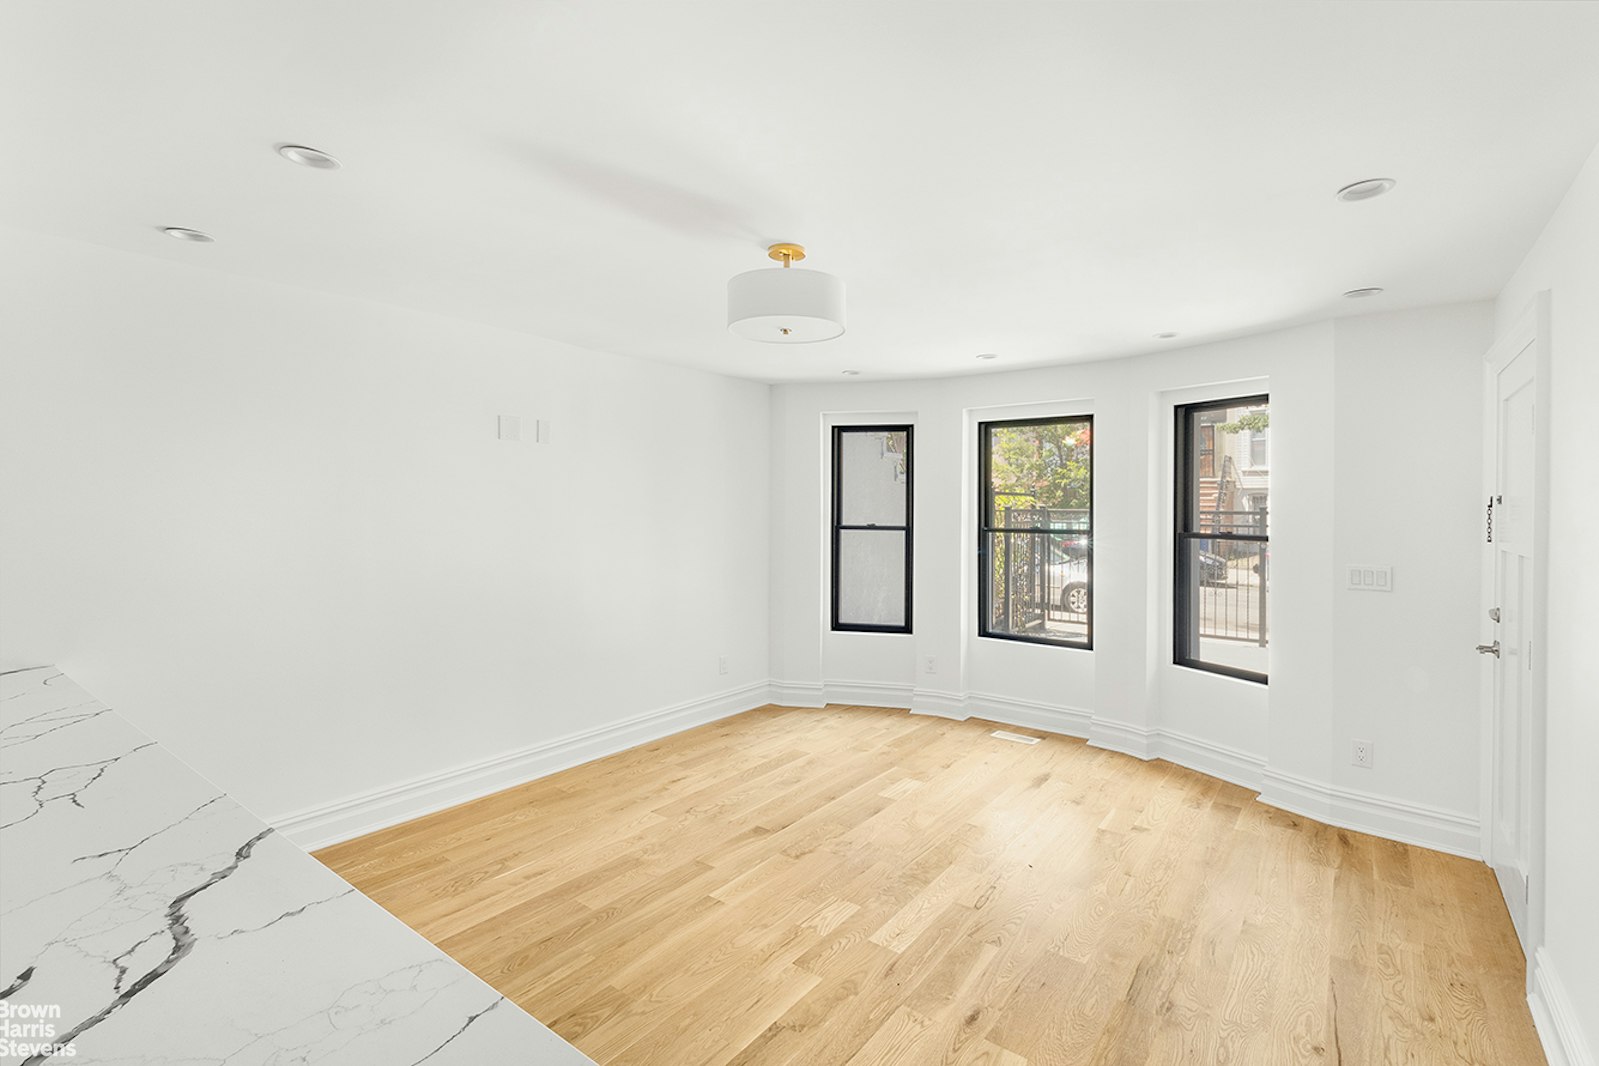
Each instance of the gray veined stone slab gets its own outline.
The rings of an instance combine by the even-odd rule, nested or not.
[[[389,1066],[499,1063],[590,1064],[590,1060],[274,831],[52,667],[0,676],[0,995],[9,1010],[50,1009],[55,1042],[73,1044],[76,1063],[272,1066],[293,1062]],[[29,1044],[52,1041],[11,1031],[0,1039]],[[7,1062],[49,1061],[7,1056]]]

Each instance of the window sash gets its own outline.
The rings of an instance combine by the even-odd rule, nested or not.
[[[979,453],[979,496],[977,542],[979,589],[977,608],[978,637],[1085,650],[1093,649],[1093,559],[1095,442],[1093,435],[1094,418],[1091,413],[1023,419],[982,421],[978,423]],[[1084,424],[1089,431],[1088,468],[1089,472],[1088,503],[1084,525],[1069,527],[1046,525],[1020,526],[999,525],[992,474],[992,455],[994,430],[999,429]],[[1084,624],[1084,639],[1069,639],[992,629],[993,603],[993,569],[991,547],[993,539],[1007,534],[1022,535],[1054,534],[1068,538],[1081,538],[1085,543],[1085,582],[1090,592]]]
[[[1173,661],[1175,665],[1261,683],[1268,683],[1269,674],[1200,658],[1199,646],[1203,636],[1190,621],[1196,618],[1188,593],[1197,585],[1190,566],[1191,546],[1195,541],[1225,542],[1261,545],[1263,563],[1270,544],[1270,535],[1204,530],[1198,520],[1196,482],[1198,478],[1220,476],[1220,434],[1213,429],[1208,437],[1195,433],[1201,426],[1199,415],[1232,408],[1258,406],[1270,409],[1269,393],[1185,404],[1175,408],[1175,521],[1173,579]],[[1214,468],[1207,474],[1198,468],[1207,457]],[[1259,623],[1270,639],[1264,612]],[[1269,581],[1263,568],[1259,580]]]
[[[884,424],[856,425],[834,425],[832,433],[830,620],[831,631],[912,634],[913,576],[914,426],[906,424]],[[840,621],[842,533],[856,531],[902,535],[904,544],[903,625]],[[860,524],[843,522],[844,498],[844,441],[846,434],[905,433],[905,485],[904,522],[900,524]]]

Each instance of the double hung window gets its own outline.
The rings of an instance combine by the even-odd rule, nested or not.
[[[908,425],[836,426],[833,431],[831,628],[835,631],[911,633],[912,553],[913,429]]]
[[[1176,471],[1174,591],[1174,662],[1180,665],[1260,682],[1267,682],[1269,657],[1268,627],[1270,479],[1268,441],[1270,421],[1269,397],[1262,395],[1186,405],[1176,408]]]
[[[980,636],[1081,648],[1092,648],[1093,568],[1093,418],[1089,415],[1042,419],[984,422],[978,426],[980,477],[978,511],[979,632]]]

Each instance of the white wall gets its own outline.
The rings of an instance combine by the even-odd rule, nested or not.
[[[1599,478],[1593,465],[1599,453],[1599,421],[1593,414],[1599,391],[1599,153],[1596,149],[1542,235],[1497,300],[1496,328],[1505,332],[1540,291],[1550,291],[1551,435],[1547,689],[1547,762],[1544,945],[1538,954],[1545,1002],[1535,1005],[1559,1013],[1564,999],[1567,1032],[1576,1029],[1589,1057],[1599,1053],[1599,808],[1599,657]]]
[[[0,649],[6,669],[53,662],[268,819],[731,689],[767,680],[768,387],[607,355],[477,325],[20,233],[8,233],[1,271],[6,312],[0,319],[0,415],[4,444]],[[494,421],[501,412],[551,421],[551,444],[497,441]]]
[[[1463,835],[1477,805],[1470,655],[1477,606],[1469,576],[1476,556],[1475,375],[1488,332],[1481,304],[1370,316],[1132,359],[966,378],[786,386],[775,389],[585,351],[465,323],[19,234],[5,269],[8,301],[30,313],[5,317],[5,559],[0,645],[7,666],[57,661],[269,818],[501,754],[659,708],[777,679],[779,697],[805,703],[829,698],[1026,719],[1143,755],[1167,754],[1265,790],[1268,799],[1331,819],[1355,820],[1330,789],[1366,794],[1437,814]],[[1264,388],[1273,392],[1273,678],[1269,689],[1169,664],[1170,405]],[[975,421],[1053,410],[1096,414],[1096,650],[1090,653],[974,637]],[[917,425],[915,631],[911,636],[827,633],[826,430],[831,421],[912,421]],[[1342,562],[1393,563],[1397,591],[1381,596],[1341,589]],[[552,444],[495,440],[496,413],[551,420]],[[1374,770],[1348,766],[1353,737],[1377,743]],[[1427,840],[1430,826],[1372,824]]]
[[[1477,764],[1475,642],[1480,359],[1490,340],[1491,306],[1477,303],[1343,320],[1138,358],[965,378],[778,386],[773,397],[772,670],[786,699],[894,702],[932,713],[977,714],[1085,734],[1097,743],[1142,755],[1166,755],[1263,790],[1265,799],[1318,817],[1470,853],[1476,849]],[[1271,681],[1269,688],[1170,664],[1171,412],[1175,403],[1269,390],[1272,396],[1273,554]],[[1052,412],[1095,414],[1095,649],[1091,652],[980,638],[975,635],[975,421]],[[887,410],[917,423],[915,631],[909,636],[826,633],[826,423],[873,420]],[[1382,595],[1343,590],[1343,562],[1393,564],[1397,589]],[[1350,766],[1350,741],[1374,741],[1377,765],[1370,770]],[[936,675],[920,666],[929,655],[939,662]]]
[[[1357,317],[1336,322],[1336,436],[1335,555],[1340,563],[1394,566],[1392,593],[1349,590],[1342,569],[1335,579],[1334,628],[1337,652],[1334,735],[1342,739],[1380,739],[1371,769],[1353,767],[1347,749],[1335,752],[1332,781],[1344,787],[1405,798],[1408,781],[1419,772],[1429,783],[1426,802],[1454,811],[1475,811],[1478,805],[1479,675],[1483,659],[1474,651],[1484,624],[1477,580],[1484,520],[1481,486],[1481,365],[1492,327],[1493,305],[1481,302],[1448,309],[1450,313],[1412,312]]]

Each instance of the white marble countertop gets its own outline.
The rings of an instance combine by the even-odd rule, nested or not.
[[[52,667],[0,676],[0,1063],[51,1061],[24,1045],[71,1044],[71,1062],[188,1065],[330,1063],[382,1066],[509,1063],[590,1064],[590,1060],[270,828]]]

